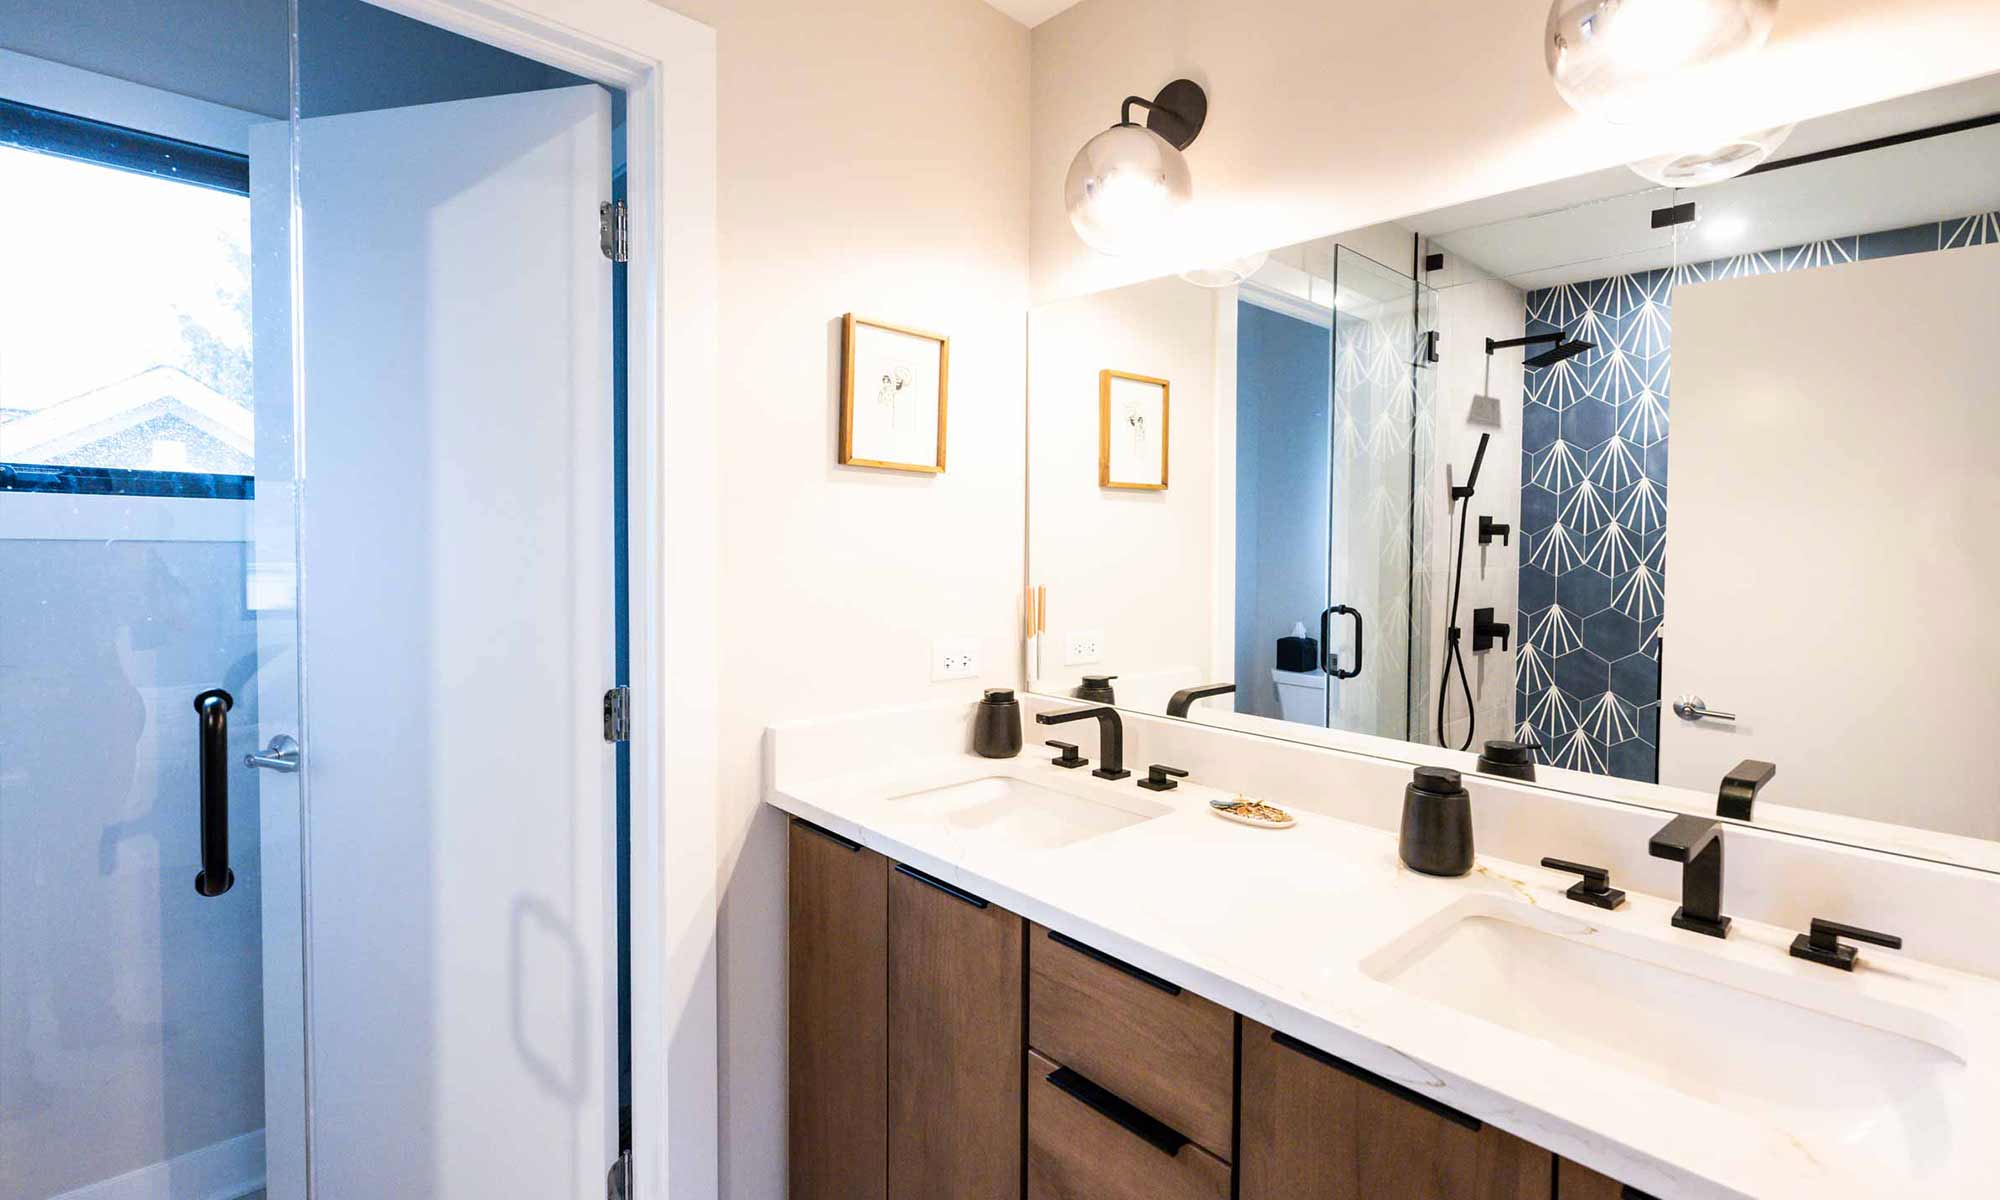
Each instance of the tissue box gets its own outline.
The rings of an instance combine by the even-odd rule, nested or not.
[[[1277,639],[1276,654],[1276,667],[1281,670],[1296,672],[1311,672],[1320,670],[1319,649],[1316,638],[1287,636]]]

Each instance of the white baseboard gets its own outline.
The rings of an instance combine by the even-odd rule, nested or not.
[[[264,1134],[261,1129],[62,1194],[52,1200],[236,1200],[265,1186]]]

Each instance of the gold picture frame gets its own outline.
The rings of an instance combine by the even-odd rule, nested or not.
[[[946,468],[949,337],[895,324],[860,318],[850,312],[843,317],[843,358],[838,463],[844,465],[933,474],[942,474]],[[856,402],[856,375],[874,381],[875,395]],[[927,460],[918,459],[919,450],[932,450]],[[934,382],[934,409],[927,396]],[[934,343],[934,352],[922,347]],[[934,438],[930,429],[934,413]]]
[[[1170,382],[1161,378],[1107,369],[1100,371],[1100,424],[1099,483],[1102,488],[1135,490],[1167,490],[1169,478]],[[1152,420],[1153,392],[1157,392],[1157,423]],[[1118,393],[1120,410],[1114,421],[1114,391]],[[1157,444],[1157,473],[1153,473],[1155,429]],[[1114,423],[1119,436],[1114,441]]]

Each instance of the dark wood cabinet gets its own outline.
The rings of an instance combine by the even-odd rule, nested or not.
[[[1557,1200],[1654,1200],[1650,1196],[1620,1183],[1611,1178],[1590,1170],[1568,1160],[1558,1160]]]
[[[1022,1193],[1025,951],[1023,919],[945,883],[900,865],[890,871],[888,890],[888,1195],[891,1200],[1019,1200]]]
[[[789,1194],[792,1200],[884,1200],[887,1193],[888,1134],[887,1119],[888,1043],[887,1029],[889,862],[883,857],[796,819],[790,830],[789,903]]]
[[[1231,1172],[1227,1163],[1196,1144],[1165,1139],[1168,1129],[1133,1111],[1127,1102],[1086,1082],[1068,1079],[1055,1063],[1031,1050],[1027,1055],[1028,1145],[1028,1200],[1230,1200]]]
[[[1235,1087],[1235,1016],[1231,1011],[1072,938],[1033,924],[1029,925],[1029,1046],[1050,1060],[1086,1076],[1226,1161],[1232,1154]]]
[[[1554,1155],[1247,1019],[1243,1021],[1239,1173],[1241,1200],[1548,1200],[1553,1190]]]
[[[1648,1200],[1640,1193],[1147,974],[988,902],[803,821],[793,820],[789,837],[789,1197],[799,1200],[1226,1200],[1297,1200]]]

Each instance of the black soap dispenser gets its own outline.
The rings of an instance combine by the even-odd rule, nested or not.
[[[1514,740],[1494,739],[1486,741],[1477,762],[1477,768],[1482,773],[1525,781],[1535,781],[1535,748]]]
[[[1459,771],[1438,767],[1417,767],[1406,789],[1399,840],[1399,855],[1403,863],[1414,871],[1437,876],[1462,876],[1471,870],[1475,858],[1469,793],[1463,787]]]
[[[1077,699],[1104,704],[1115,704],[1116,700],[1112,682],[1117,677],[1112,675],[1084,675],[1080,685],[1071,693]]]
[[[1023,733],[1020,707],[1012,689],[995,688],[986,690],[982,700],[976,707],[974,734],[974,752],[981,756],[991,758],[1008,758],[1018,755],[1023,745]]]

